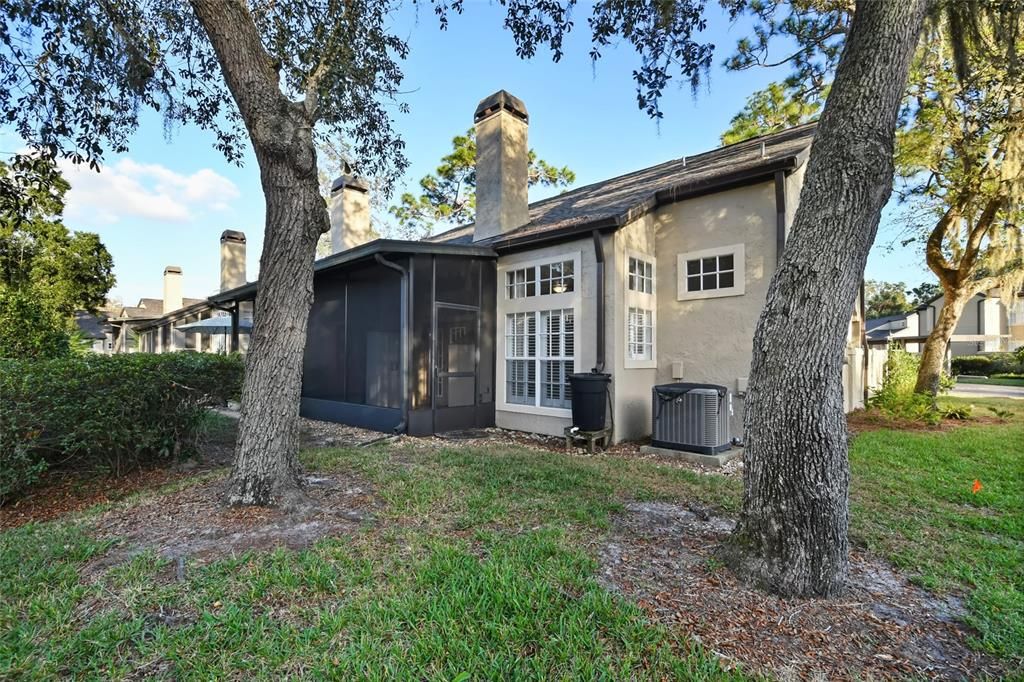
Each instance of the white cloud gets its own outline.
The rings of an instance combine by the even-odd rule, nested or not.
[[[129,158],[125,158],[105,167],[98,173],[85,166],[77,166],[62,162],[60,168],[71,185],[67,198],[67,212],[69,216],[87,219],[93,222],[114,223],[126,218],[140,218],[171,222],[183,222],[191,220],[198,213],[227,210],[231,201],[239,197],[240,192],[234,183],[209,168],[205,168],[188,175],[178,173],[160,164],[137,162]]]

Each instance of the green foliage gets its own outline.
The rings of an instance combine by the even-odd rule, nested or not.
[[[920,364],[920,357],[894,345],[889,346],[881,388],[868,400],[869,406],[876,408],[893,418],[935,424],[941,421],[944,415],[936,406],[932,396],[914,392]],[[945,376],[940,379],[940,391],[948,391],[952,384],[951,378]]]
[[[771,83],[766,89],[755,92],[747,100],[744,108],[731,119],[729,128],[720,136],[723,145],[731,144],[762,135],[780,131],[787,128],[812,121],[817,119],[824,101],[824,97],[809,99],[793,96],[782,83]]]
[[[934,282],[924,282],[916,287],[911,288],[908,292],[912,297],[911,306],[916,307],[928,303],[943,293],[942,286]]]
[[[194,452],[208,405],[221,404],[240,393],[243,370],[241,357],[194,353],[171,354],[91,355],[42,360],[0,360],[0,393],[4,398],[4,408],[0,414],[0,470],[12,466],[25,474],[0,491],[0,497],[7,496],[30,481],[42,463],[61,463],[106,468],[116,473],[146,460],[170,458]]]
[[[906,285],[902,282],[893,283],[868,280],[865,286],[867,319],[871,319],[904,313],[913,309],[906,296]]]
[[[421,194],[417,195],[410,193],[403,194],[399,204],[390,207],[389,212],[397,218],[400,229],[405,237],[420,238],[430,235],[434,230],[437,223],[458,224],[471,223],[475,218],[476,198],[475,194],[476,182],[475,170],[476,152],[475,129],[470,128],[467,132],[452,139],[452,151],[443,157],[434,174],[423,177],[420,181]],[[575,181],[575,173],[567,167],[558,168],[537,157],[536,152],[529,150],[528,186],[567,187]]]
[[[51,160],[48,172],[28,176],[18,173],[16,160],[14,166],[0,162],[0,185],[6,186],[14,198],[0,202],[0,288],[13,289],[26,292],[43,305],[66,317],[78,310],[94,311],[104,303],[108,292],[115,282],[112,257],[95,233],[83,232],[70,233],[62,222],[65,192],[70,188]]]
[[[62,357],[71,353],[71,326],[69,318],[59,315],[40,300],[27,292],[13,289],[0,285],[0,358],[33,358],[38,359]]]
[[[1015,374],[1024,373],[1024,364],[1015,353],[992,353],[983,355],[954,357],[951,362],[953,375],[993,376],[999,374]]]

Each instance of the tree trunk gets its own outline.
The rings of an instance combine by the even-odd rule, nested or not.
[[[935,327],[929,335],[922,351],[915,392],[928,394],[938,396],[945,355],[951,338],[967,303],[974,295],[974,290],[967,290],[966,295],[950,296],[950,290],[947,288],[944,304],[939,314]]]
[[[843,354],[851,313],[882,210],[892,190],[895,120],[927,4],[926,0],[862,0],[858,4],[840,65],[816,134],[790,240],[774,276],[756,330],[745,417],[746,440],[743,505],[739,522],[723,553],[727,561],[743,578],[782,595],[831,596],[842,591],[848,566],[848,484],[847,435],[841,379]]]
[[[220,0],[189,0],[217,54],[225,79],[245,122],[259,164],[266,207],[264,242],[260,263],[260,284],[256,300],[242,395],[242,412],[228,497],[229,504],[262,505],[283,502],[297,494],[298,409],[308,317],[312,302],[313,263],[318,236],[330,228],[326,205],[319,193],[315,150],[312,138],[311,107],[291,101],[280,92],[278,73],[262,42],[244,2]]]

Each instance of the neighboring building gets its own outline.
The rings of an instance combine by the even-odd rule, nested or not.
[[[239,317],[242,327],[231,332],[231,312],[211,303],[209,299],[183,298],[182,293],[183,270],[177,266],[166,266],[163,276],[164,299],[144,299],[139,303],[143,311],[136,317],[130,318],[131,330],[138,338],[138,349],[143,352],[158,353],[178,351],[227,352],[237,349],[244,352],[248,344],[247,324],[251,319],[251,307],[247,304],[242,306]],[[225,230],[220,237],[220,271],[221,291],[241,286],[246,283],[246,237],[241,231]],[[181,330],[183,326],[213,318],[225,318],[224,330],[213,333],[189,332]]]
[[[89,343],[89,348],[93,353],[108,354],[113,352],[113,344],[114,334],[113,327],[108,321],[107,316],[104,311],[99,311],[95,314],[84,311],[75,311],[74,316],[74,321],[80,338]]]
[[[477,222],[419,242],[384,240],[360,243],[369,228],[366,186],[347,176],[336,181],[332,192],[332,243],[345,249],[316,262],[303,385],[302,414],[385,430],[400,429],[416,435],[486,424],[559,436],[571,422],[568,374],[596,369],[612,374],[610,393],[616,440],[639,438],[650,434],[653,385],[678,381],[724,384],[735,396],[731,433],[742,436],[742,417],[755,328],[771,278],[792,223],[815,127],[806,125],[647,168],[528,204],[528,112],[522,102],[502,90],[481,102],[475,114],[477,138]],[[848,410],[862,404],[870,372],[859,302],[852,316],[843,378]],[[255,299],[258,282],[214,295],[210,302],[228,306]]]
[[[1013,351],[1024,344],[1024,292],[1018,294],[1009,308],[1001,302],[999,289],[994,289],[987,292],[976,294],[966,305],[951,338],[947,352],[952,357],[984,353]],[[868,343],[873,346],[881,346],[891,342],[897,342],[911,352],[919,352],[934,328],[945,301],[944,293],[904,314],[868,320]]]

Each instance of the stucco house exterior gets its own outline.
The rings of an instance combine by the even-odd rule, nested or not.
[[[1024,292],[1018,293],[1009,307],[1002,302],[998,288],[984,292],[979,292],[966,305],[951,338],[947,351],[948,357],[1012,351],[1024,345]],[[945,302],[945,295],[937,296],[905,314],[889,316],[868,321],[867,339],[870,346],[878,347],[894,341],[911,352],[920,352],[924,343],[933,330]]]
[[[386,430],[396,429],[416,434],[487,425],[560,436],[572,422],[568,374],[596,369],[611,374],[610,392],[615,441],[650,435],[653,385],[681,381],[720,384],[733,393],[732,434],[742,435],[742,416],[755,327],[772,276],[792,225],[815,126],[807,125],[631,172],[533,203],[528,203],[528,111],[521,101],[502,90],[481,101],[474,114],[477,136],[477,220],[421,242],[378,240],[362,243],[369,221],[366,185],[347,175],[335,181],[331,199],[332,239],[336,252],[315,265],[314,295],[305,360],[303,414]],[[848,409],[862,404],[871,373],[865,347],[862,298],[852,311],[844,379]],[[255,298],[256,282],[212,296],[211,302],[225,307]]]

